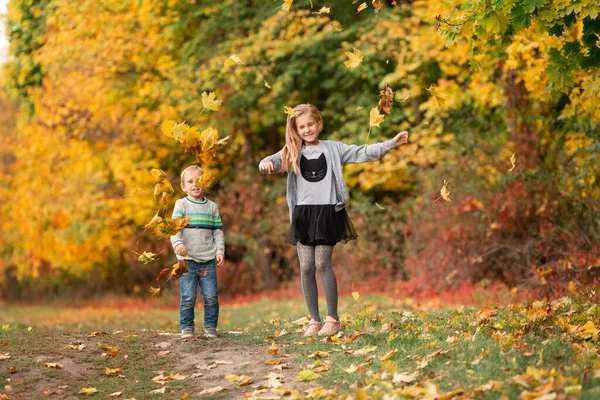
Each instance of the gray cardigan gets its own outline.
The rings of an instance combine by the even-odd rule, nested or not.
[[[332,158],[332,162],[333,178],[335,183],[336,201],[336,211],[342,210],[346,205],[349,199],[349,192],[343,176],[342,165],[352,163],[359,163],[373,161],[379,159],[396,146],[394,141],[391,139],[386,141],[370,145],[348,145],[341,142],[326,140],[320,140],[327,148]],[[287,200],[289,209],[290,221],[297,201],[297,176],[292,170],[288,171],[287,190]],[[281,151],[263,159],[260,163],[271,161],[274,166],[273,173],[280,172],[282,166]]]

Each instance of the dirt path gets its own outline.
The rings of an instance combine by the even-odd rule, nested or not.
[[[232,334],[224,333],[217,339],[206,339],[199,336],[189,340],[181,340],[178,334],[151,331],[103,333],[97,336],[84,333],[61,332],[49,329],[17,333],[0,336],[0,342],[7,343],[0,353],[5,356],[0,362],[0,399],[80,399],[84,398],[129,399],[155,398],[162,392],[165,399],[181,399],[188,395],[224,399],[252,398],[259,399],[274,399],[297,392],[301,393],[317,385],[307,382],[299,382],[295,380],[303,366],[297,364],[285,353],[286,345],[280,344],[277,353],[271,349],[272,341],[247,334]],[[98,391],[88,397],[79,393],[84,388],[94,388]],[[119,370],[108,375],[106,368]]]

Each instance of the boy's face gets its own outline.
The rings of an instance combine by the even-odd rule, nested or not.
[[[201,177],[202,173],[198,171],[192,171],[185,172],[185,174],[181,183],[181,188],[188,196],[194,200],[203,200],[203,188],[196,188],[195,185],[197,179]]]

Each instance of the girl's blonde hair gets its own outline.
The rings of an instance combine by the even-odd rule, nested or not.
[[[294,115],[288,115],[287,120],[285,139],[285,144],[282,150],[281,156],[282,164],[282,170],[288,171],[293,170],[295,173],[300,174],[299,162],[303,141],[298,132],[296,126],[296,118],[307,113],[315,119],[318,124],[322,127],[323,121],[319,111],[315,106],[308,104],[301,104],[294,107]]]
[[[188,172],[195,171],[199,172],[200,174],[200,176],[202,176],[204,172],[198,165],[190,165],[182,171],[180,176],[181,184],[185,183],[184,182],[185,176]]]

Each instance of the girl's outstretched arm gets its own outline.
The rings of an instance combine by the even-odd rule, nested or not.
[[[406,131],[401,131],[403,132],[399,132],[393,139],[396,146],[400,146],[400,145],[408,143],[408,132]]]

